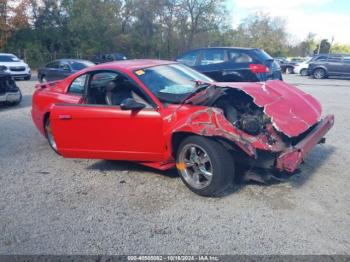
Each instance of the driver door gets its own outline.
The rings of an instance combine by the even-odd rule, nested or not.
[[[147,107],[138,111],[134,110],[122,110],[120,106],[115,106],[95,104],[55,104],[51,111],[50,117],[52,130],[57,146],[59,153],[66,157],[103,159],[122,160],[149,161],[162,161],[165,149],[165,143],[163,135],[163,122],[160,113],[152,107]],[[101,78],[99,78],[97,83],[101,84]]]

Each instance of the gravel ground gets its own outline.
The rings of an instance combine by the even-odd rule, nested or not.
[[[350,101],[350,80],[316,80],[290,75],[284,77],[287,82],[294,83],[320,100],[323,105],[325,114],[333,112],[336,116],[336,124],[327,137],[327,143],[316,147],[302,166],[302,172],[287,182],[270,185],[244,184],[236,191],[222,198],[204,198],[191,193],[183,184],[175,172],[161,172],[131,163],[110,161],[65,159],[55,154],[33,125],[30,114],[32,93],[35,81],[18,82],[24,94],[22,105],[12,108],[0,107],[0,254],[286,254],[350,254],[350,178],[348,162],[350,158]]]

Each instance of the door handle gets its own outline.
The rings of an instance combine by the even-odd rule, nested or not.
[[[57,117],[61,120],[71,120],[72,119],[71,115],[60,115]]]

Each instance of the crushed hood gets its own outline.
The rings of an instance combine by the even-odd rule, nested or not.
[[[293,137],[298,136],[320,120],[322,110],[318,101],[310,95],[287,83],[277,80],[272,80],[264,83],[254,83],[250,82],[242,83],[215,83],[215,86],[238,89],[243,91],[248,95],[252,97],[256,105],[264,108],[265,114],[271,118],[272,123],[276,129],[289,137]]]

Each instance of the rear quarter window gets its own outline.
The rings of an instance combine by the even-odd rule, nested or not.
[[[249,55],[248,54],[237,51],[233,51],[229,50],[228,53],[228,59],[236,63],[249,63],[253,62],[253,58]]]
[[[269,60],[273,60],[273,59],[268,53],[263,50],[259,49],[254,49],[253,51],[252,49],[252,54],[257,58],[260,60],[264,61]]]
[[[341,62],[342,61],[342,57],[340,56],[329,56],[327,61],[330,62]]]
[[[204,50],[202,53],[200,64],[201,65],[203,65],[216,64],[225,62],[225,50],[221,49],[211,49],[207,50]]]

